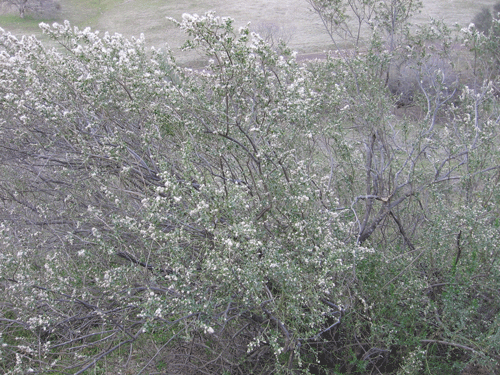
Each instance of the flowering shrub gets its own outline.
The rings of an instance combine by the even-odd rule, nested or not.
[[[276,373],[320,371],[325,368],[358,371],[395,368],[420,370],[436,346],[437,356],[445,356],[449,347],[462,349],[461,363],[478,359],[492,366],[498,356],[495,314],[499,298],[488,292],[498,286],[496,202],[498,198],[497,102],[488,84],[461,92],[461,105],[448,107],[444,91],[423,89],[429,114],[410,126],[409,120],[393,115],[393,99],[386,94],[380,70],[391,58],[375,48],[365,56],[300,65],[286,45],[271,46],[246,26],[235,32],[232,19],[207,15],[185,15],[177,25],[191,37],[183,48],[201,50],[210,61],[204,71],[178,67],[170,51],[146,50],[144,38],[132,39],[71,27],[69,23],[40,26],[58,47],[50,49],[31,36],[18,39],[5,31],[0,35],[1,181],[1,260],[0,351],[4,373],[81,373],[103,365],[120,368],[117,358],[125,357],[135,373],[150,373],[154,368],[185,373]]]

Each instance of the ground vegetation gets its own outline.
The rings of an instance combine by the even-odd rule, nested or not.
[[[57,1],[51,0],[1,0],[0,4],[8,8],[15,9],[18,13],[21,18],[23,18],[27,15],[38,17],[51,18],[55,18],[59,13],[61,9],[61,5]]]

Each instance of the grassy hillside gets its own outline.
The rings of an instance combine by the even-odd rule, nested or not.
[[[305,0],[257,0],[253,1],[201,0],[186,0],[180,1],[166,0],[61,0],[61,13],[54,21],[70,20],[72,24],[82,27],[90,26],[94,29],[121,33],[128,36],[144,33],[150,46],[162,47],[166,43],[175,48],[183,43],[183,35],[165,18],[169,16],[179,19],[183,13],[203,13],[209,10],[216,10],[219,15],[229,15],[237,20],[237,26],[250,22],[256,28],[263,24],[270,24],[282,28],[290,38],[289,44],[295,49],[304,53],[316,52],[331,48],[331,42],[324,30],[318,17],[313,13]],[[443,19],[447,22],[468,25],[474,14],[484,6],[492,6],[496,0],[423,0],[424,7],[421,13],[415,18],[415,22],[426,22],[430,17]],[[38,23],[45,20],[29,18],[21,19],[15,14],[3,9],[0,19],[0,26],[16,34],[39,34]],[[183,56],[181,60],[192,60],[195,56]]]

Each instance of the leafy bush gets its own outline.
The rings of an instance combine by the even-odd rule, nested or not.
[[[489,8],[485,7],[483,8],[482,8],[480,12],[475,15],[472,22],[479,31],[485,33],[485,34],[489,34],[490,29],[491,29],[493,17],[491,12]]]
[[[480,12],[475,15],[472,22],[475,26],[477,30],[487,35],[489,35],[491,31],[493,25],[493,21],[499,19],[500,7],[500,3],[496,3],[491,10],[487,7],[483,7]]]
[[[451,95],[440,68],[427,63],[435,56],[437,39],[424,32],[406,43],[415,61],[414,68],[430,85],[420,85],[423,116],[416,121],[394,114],[394,104],[381,71],[385,71],[397,52],[382,49],[376,39],[367,54],[300,65],[286,45],[272,46],[246,28],[234,31],[231,20],[208,13],[203,16],[184,15],[181,22],[173,21],[190,36],[184,48],[201,50],[210,61],[205,71],[179,68],[169,51],[146,50],[145,41],[73,28],[68,23],[40,26],[60,47],[51,50],[32,37],[18,39],[3,31],[0,37],[1,170],[1,281],[0,330],[2,369],[5,373],[82,373],[105,362],[114,372],[123,366],[134,372],[231,373],[426,373],[460,371],[469,361],[494,368],[499,358],[499,312],[498,221],[499,193],[498,104],[490,80],[473,88],[461,87],[459,105],[448,105]]]

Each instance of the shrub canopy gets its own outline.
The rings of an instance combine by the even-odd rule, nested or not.
[[[33,37],[16,38],[3,30],[0,36],[0,135],[1,259],[0,350],[4,373],[81,373],[104,362],[119,369],[118,358],[128,356],[127,366],[142,374],[166,367],[185,373],[286,373],[290,371],[374,371],[418,373],[425,362],[428,373],[445,367],[451,372],[475,361],[492,368],[500,356],[498,237],[499,170],[497,78],[484,66],[476,65],[473,85],[462,81],[454,64],[456,35],[438,22],[404,38],[405,49],[386,49],[376,34],[367,54],[299,64],[285,44],[271,46],[246,26],[234,31],[231,19],[208,14],[185,16],[176,24],[190,36],[184,48],[200,50],[210,61],[203,71],[180,67],[170,52],[146,48],[144,38],[131,39],[58,24],[40,26],[57,45],[50,49]],[[412,102],[410,113],[400,113],[387,83],[397,61],[411,74]],[[472,50],[491,38],[467,28],[463,45]]]

